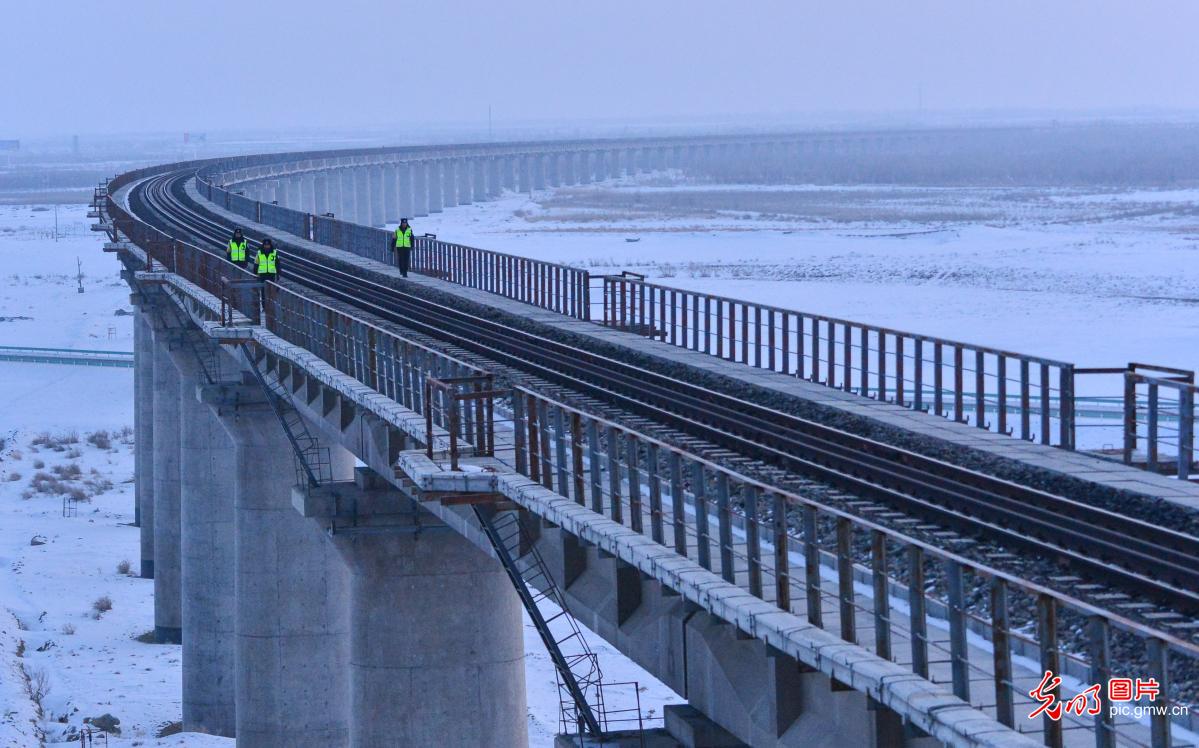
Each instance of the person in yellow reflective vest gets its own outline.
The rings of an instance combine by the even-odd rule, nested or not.
[[[257,254],[256,261],[256,269],[257,275],[260,280],[275,280],[277,276],[278,263],[277,256],[277,251],[271,239],[265,238],[262,242]]]
[[[395,231],[395,251],[397,255],[397,261],[402,277],[407,277],[409,268],[411,250],[413,245],[413,229],[409,226],[407,218],[402,218],[399,225]]]
[[[243,267],[245,266],[247,259],[247,242],[240,228],[236,228],[229,242],[227,250],[227,257],[230,261]]]

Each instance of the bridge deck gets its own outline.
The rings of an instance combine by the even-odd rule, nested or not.
[[[896,429],[940,440],[951,444],[1100,486],[1165,500],[1199,512],[1199,485],[1140,470],[1108,459],[1017,439],[880,400],[870,399],[802,379],[725,360],[670,345],[595,323],[576,319],[524,303],[438,279],[412,274],[406,282],[454,295],[541,324],[673,364],[684,365],[784,395],[876,421]],[[186,188],[190,196],[218,214],[245,227],[256,236],[270,236],[360,267],[368,272],[398,280],[397,268],[306,240],[224,210],[201,197],[191,181]]]

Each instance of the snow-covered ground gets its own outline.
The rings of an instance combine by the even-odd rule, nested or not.
[[[85,719],[110,714],[120,719],[121,736],[110,745],[231,746],[234,741],[190,733],[157,739],[158,732],[181,719],[181,647],[140,642],[137,637],[153,630],[153,582],[120,572],[122,561],[136,574],[139,563],[139,530],[133,526],[132,399],[132,370],[0,362],[0,543],[0,748],[62,743],[77,734]],[[118,278],[119,262],[100,250],[101,236],[90,231],[83,206],[59,207],[59,241],[53,241],[53,212],[0,205],[0,344],[131,351],[132,317],[115,315],[116,310],[130,311],[127,286]],[[553,667],[533,627],[525,620],[530,745],[549,748],[557,731],[558,695]],[[680,699],[593,634],[587,636],[609,681],[640,681],[643,709],[659,716],[663,705]],[[91,496],[66,518],[55,481],[65,490],[76,489]],[[87,440],[96,431],[108,431],[107,449]],[[78,294],[77,257],[82,263],[84,294]],[[112,609],[99,613],[95,603],[107,597]]]
[[[1199,369],[1199,190],[855,187],[677,185],[657,177],[504,198],[494,202],[458,207],[412,222],[417,233],[431,232],[446,240],[606,271],[630,269],[666,284],[1075,362],[1078,366],[1111,366],[1136,361]]]

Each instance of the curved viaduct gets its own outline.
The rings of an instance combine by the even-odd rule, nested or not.
[[[244,156],[161,166],[122,175],[97,194],[97,212],[138,304],[136,396],[137,486],[145,575],[155,577],[155,628],[162,640],[183,640],[184,729],[236,736],[240,745],[520,745],[527,737],[520,604],[504,554],[536,558],[532,583],[688,700],[692,710],[672,710],[671,740],[687,745],[962,745],[1017,746],[1031,741],[973,705],[955,663],[951,685],[933,682],[890,656],[891,640],[861,647],[855,625],[891,630],[889,617],[853,623],[854,574],[846,556],[837,568],[843,604],[829,603],[823,626],[796,611],[787,526],[780,521],[766,539],[728,512],[729,491],[771,498],[780,517],[794,497],[526,390],[511,395],[512,429],[485,426],[485,410],[459,409],[424,383],[490,375],[460,349],[437,347],[430,336],[379,319],[395,279],[383,280],[387,234],[372,227],[502,195],[662,169],[701,167],[707,159],[827,150],[867,151],[905,139],[938,140],[943,133],[866,132],[736,135],[409,147]],[[467,248],[428,246],[433,278],[418,279],[421,288],[479,304],[482,290],[581,320],[589,317],[586,281],[571,280],[570,269]],[[244,224],[250,237],[278,236],[297,278],[259,290],[221,257],[220,239],[230,224]],[[707,557],[707,523],[690,508],[709,480],[720,495],[718,559]],[[300,268],[324,272],[361,283],[361,304],[338,300],[332,288],[305,290]],[[469,470],[454,470],[445,455],[452,435]],[[525,523],[510,549],[495,533]],[[588,726],[566,693],[569,726]],[[599,686],[582,674],[584,701]],[[487,271],[486,285],[466,271]]]

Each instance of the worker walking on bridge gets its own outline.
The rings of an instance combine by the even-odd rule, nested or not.
[[[229,242],[227,250],[227,258],[232,262],[244,268],[247,261],[247,241],[242,232],[241,228],[236,228]]]
[[[277,251],[270,238],[266,238],[262,242],[257,254],[256,261],[256,270],[259,280],[267,281],[276,279],[278,266]]]
[[[411,251],[413,244],[413,229],[409,226],[407,218],[402,218],[399,225],[395,231],[395,251],[397,255],[397,261],[402,277],[407,277],[409,268]]]

